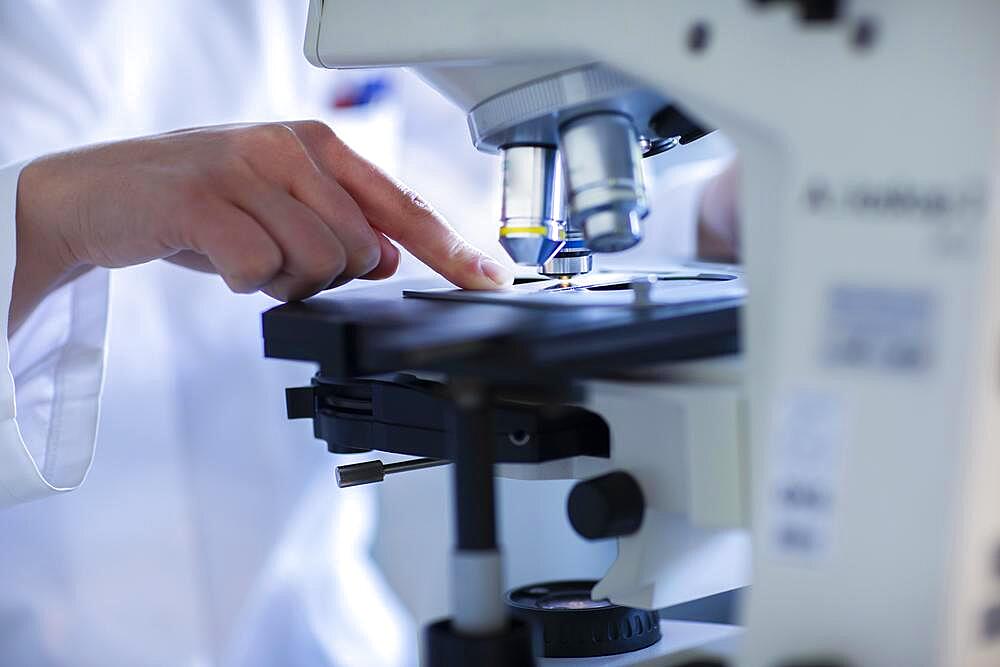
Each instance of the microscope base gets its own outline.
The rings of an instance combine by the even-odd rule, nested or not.
[[[618,655],[586,658],[537,658],[537,667],[589,667],[599,665],[603,667],[706,667],[733,665],[744,629],[738,626],[698,622],[663,620],[660,624],[662,639],[648,648]]]
[[[511,619],[506,629],[498,634],[486,635],[465,635],[457,632],[448,618],[429,625],[425,630],[424,643],[426,653],[425,660],[426,667],[453,667],[457,665],[475,665],[479,667],[533,667],[536,663],[532,650],[532,640],[530,628],[523,621]]]

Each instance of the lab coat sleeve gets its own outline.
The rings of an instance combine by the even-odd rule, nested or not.
[[[104,344],[108,306],[108,272],[103,269],[92,270],[49,294],[12,337],[8,338],[8,318],[16,256],[16,234],[15,215],[17,182],[24,162],[0,168],[0,364],[0,508],[74,489],[84,480],[93,457],[104,364]]]

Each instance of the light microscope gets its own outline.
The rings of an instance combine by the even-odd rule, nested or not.
[[[311,0],[304,53],[314,65],[334,68],[407,67],[465,111],[475,147],[501,156],[504,182],[499,241],[517,263],[538,268],[538,276],[499,292],[387,287],[324,296],[275,308],[263,316],[266,355],[318,363],[311,386],[287,391],[289,416],[312,419],[315,433],[334,452],[385,452],[416,457],[401,463],[363,462],[338,469],[341,486],[370,482],[407,470],[452,463],[456,534],[451,566],[451,617],[426,628],[423,660],[430,665],[600,664],[891,667],[1000,665],[1000,347],[1000,207],[1000,4],[992,0],[791,0],[455,1]],[[654,272],[592,271],[592,253],[613,253],[640,243],[648,206],[641,159],[697,140],[721,128],[740,150],[743,266],[685,264]],[[552,582],[505,591],[496,534],[493,475],[579,480],[566,502],[570,523],[587,539],[617,539],[618,557],[598,582]],[[656,611],[742,588],[737,626],[691,635],[683,622],[659,618]]]

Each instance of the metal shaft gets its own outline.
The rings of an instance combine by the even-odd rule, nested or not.
[[[337,487],[344,488],[382,481],[386,475],[449,464],[449,460],[429,458],[416,458],[384,465],[381,460],[375,460],[352,464],[337,466],[336,472]]]
[[[416,458],[384,465],[384,470],[385,474],[390,474],[446,465],[452,462],[448,460],[431,458]]]
[[[502,597],[503,592],[500,555],[497,547],[493,461],[494,436],[488,396],[482,385],[475,381],[453,380],[451,384],[455,402],[450,432],[452,436],[451,451],[455,465],[453,471],[456,548],[452,559],[451,588],[454,628],[466,634],[488,634],[502,630],[506,626],[507,616]]]

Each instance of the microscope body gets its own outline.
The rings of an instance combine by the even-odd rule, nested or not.
[[[680,508],[687,522],[712,524],[715,538],[744,522],[754,549],[739,665],[818,664],[969,667],[1000,664],[1000,483],[1000,385],[996,378],[1000,335],[1000,6],[991,0],[762,3],[632,0],[611,5],[595,0],[364,2],[311,1],[306,56],[324,67],[409,66],[469,114],[473,142],[486,151],[505,151],[511,192],[501,229],[509,228],[507,249],[521,262],[545,265],[576,231],[591,251],[613,251],[638,241],[646,204],[636,167],[641,141],[669,140],[651,121],[670,105],[726,133],[740,151],[743,256],[749,291],[743,326],[742,372],[730,387],[736,433],[705,434],[731,439],[729,446],[708,440],[687,451],[731,471],[705,488],[732,497],[698,520],[697,503]],[[656,539],[652,520],[635,535],[622,538],[619,559],[594,593],[631,605],[662,605],[665,575],[643,571],[679,541]],[[664,523],[677,508],[654,472],[670,442],[626,431],[611,440],[614,465],[635,474],[647,496],[662,499]],[[682,374],[648,387],[639,406],[649,411],[695,380]],[[596,410],[614,413],[636,407],[605,386]],[[692,543],[690,559],[674,553],[667,561],[694,569],[700,552]]]

